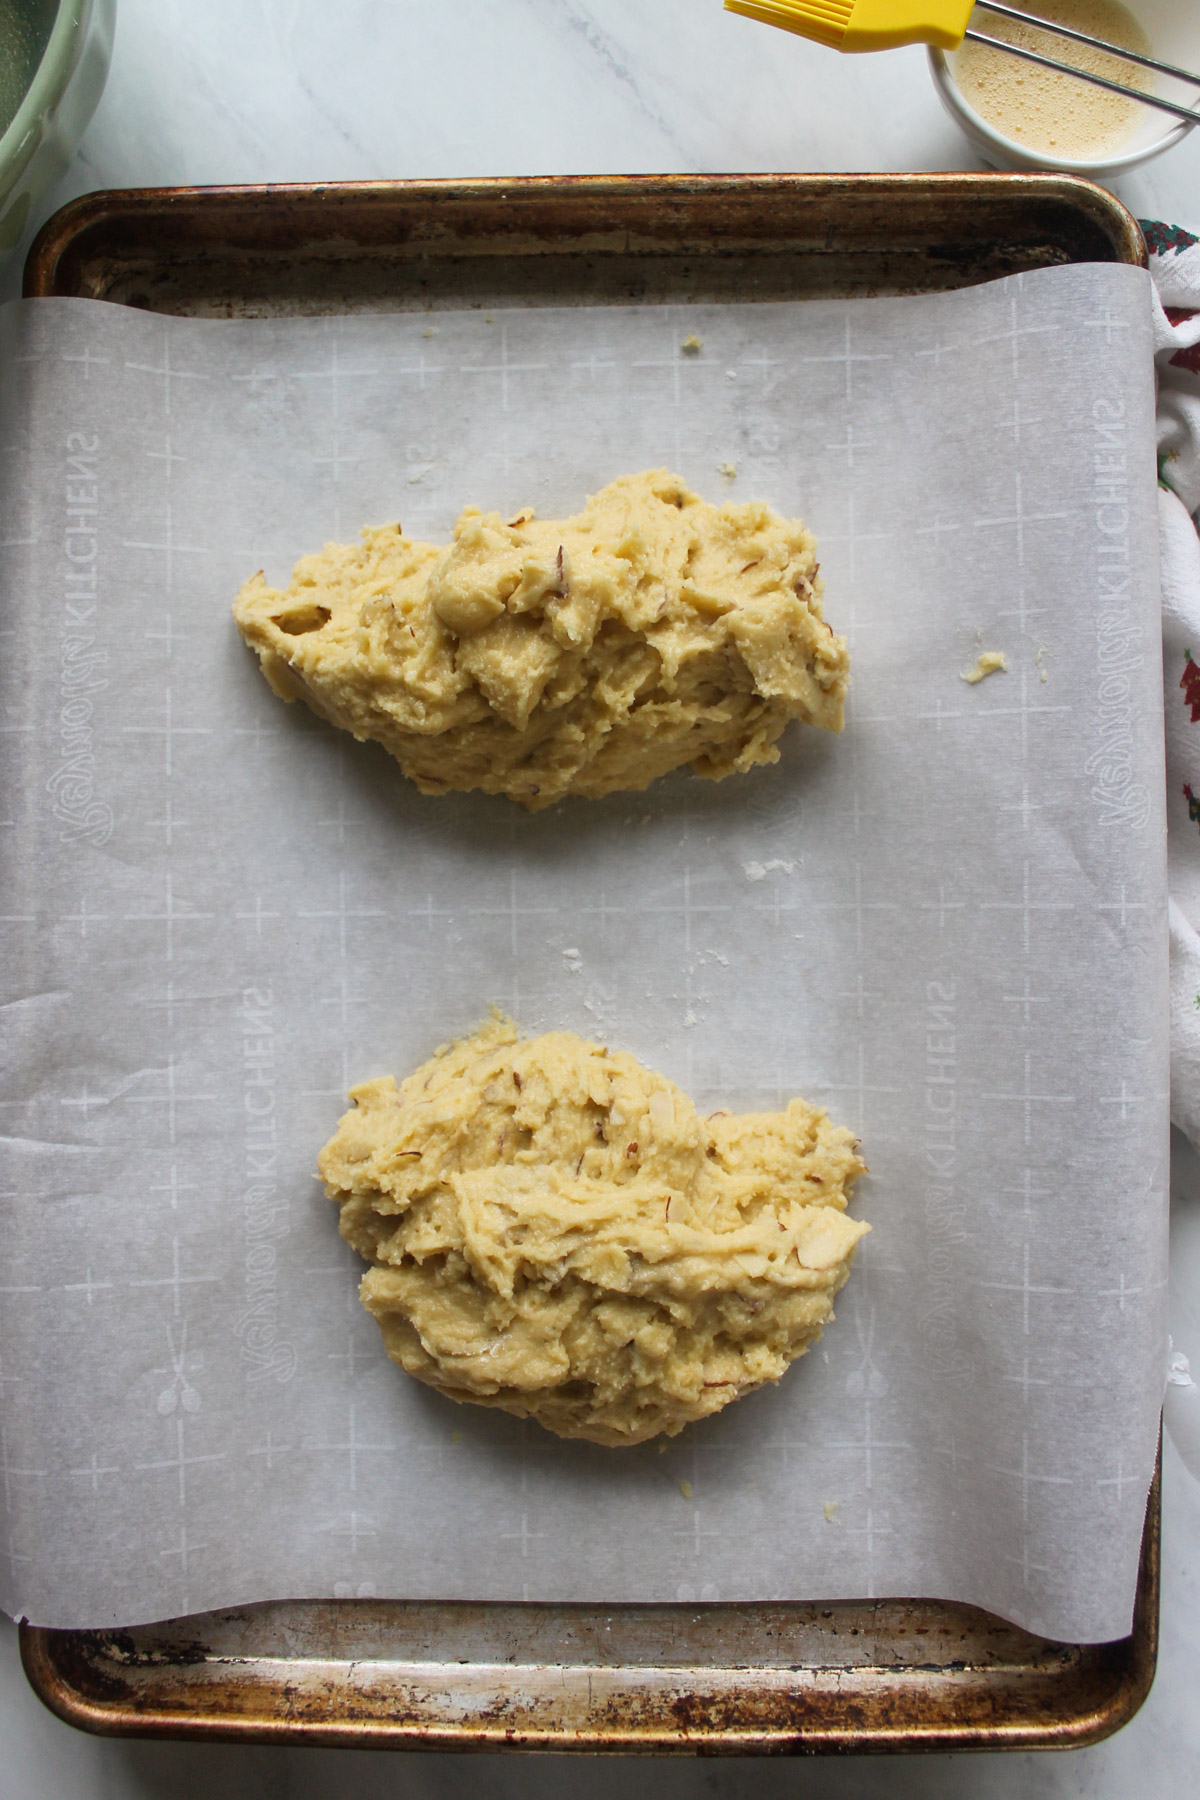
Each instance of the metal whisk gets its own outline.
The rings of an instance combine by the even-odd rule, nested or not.
[[[964,33],[964,38],[1080,79],[1102,88],[1167,112],[1193,123],[1200,123],[1200,110],[1124,84],[1017,44],[968,28]],[[998,0],[976,0],[976,11],[988,11],[1019,23],[1049,32],[1200,89],[1200,76],[1055,22],[1000,4]]]
[[[968,39],[1159,109],[1193,124],[1200,123],[1200,108],[1145,91],[969,27],[974,11],[987,11],[1032,28],[1057,35],[1200,90],[1199,75],[994,0],[922,0],[725,0],[726,9],[787,29],[841,51],[866,52],[922,42],[951,51]]]

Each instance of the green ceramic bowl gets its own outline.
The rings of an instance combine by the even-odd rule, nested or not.
[[[0,0],[0,256],[12,250],[21,238],[38,198],[67,169],[102,93],[110,62],[117,0]]]

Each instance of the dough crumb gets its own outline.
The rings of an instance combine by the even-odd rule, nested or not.
[[[428,326],[422,330],[422,337],[428,339],[437,333],[438,328],[435,326]]]
[[[457,1444],[462,1442],[463,1436],[462,1430],[456,1427],[450,1432],[450,1440],[452,1444]]]
[[[744,874],[748,880],[756,882],[764,880],[769,873],[778,871],[791,876],[797,867],[796,860],[771,859],[766,862],[751,861],[743,865]]]
[[[736,465],[731,461],[727,460],[721,462],[718,466],[718,471],[721,475],[730,480],[735,479],[737,472]]]
[[[981,652],[972,668],[960,672],[960,678],[969,684],[976,684],[992,674],[999,672],[1007,672],[1008,666],[1005,653],[1001,651]]]
[[[497,1015],[469,1037],[444,1047],[398,1087],[391,1076],[364,1083],[318,1159],[328,1195],[340,1208],[340,1231],[369,1264],[359,1295],[382,1329],[387,1354],[410,1374],[447,1394],[534,1419],[559,1435],[616,1447],[672,1435],[780,1376],[819,1339],[867,1225],[846,1214],[852,1187],[865,1168],[852,1133],[797,1097],[782,1112],[699,1116],[685,1093],[629,1056],[562,1031],[522,1040],[512,1022]]]
[[[826,1521],[832,1524],[841,1524],[837,1516],[841,1502],[835,1501],[829,1501],[824,1504],[823,1510]]]
[[[702,340],[697,334],[690,334],[682,340],[681,349],[684,353],[694,355],[699,353],[702,348]]]
[[[366,529],[358,546],[332,544],[298,561],[286,589],[271,588],[259,572],[238,592],[233,617],[274,692],[286,702],[300,700],[336,727],[381,743],[425,794],[482,789],[537,812],[562,798],[644,790],[657,778],[684,766],[711,780],[778,761],[777,742],[792,719],[840,732],[849,670],[848,647],[824,620],[815,540],[799,521],[782,519],[761,503],[707,504],[667,470],[654,470],[613,480],[570,519],[538,520],[529,508],[510,518],[468,507],[445,548],[407,538],[398,524]]]
[[[679,1487],[682,1497],[686,1500],[692,1500],[694,1491],[693,1484],[689,1481],[685,1479],[679,1481]]]

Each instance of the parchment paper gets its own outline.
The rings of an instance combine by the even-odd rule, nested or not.
[[[1127,1632],[1163,1377],[1167,1083],[1163,770],[1148,285],[1139,270],[1061,269],[944,296],[838,303],[523,310],[248,322],[178,321],[85,301],[20,302],[2,313],[3,585],[2,1445],[6,1608],[53,1626],[100,1626],[273,1597],[343,1594],[610,1601],[924,1594],[973,1601],[1054,1637],[1098,1640]],[[824,1342],[779,1384],[658,1450],[603,1451],[431,1395],[387,1363],[313,1169],[351,1081],[411,1068],[495,1002],[530,1030],[566,1026],[628,1049],[710,1107],[773,1106],[802,1091],[860,1132],[871,1168],[855,1206],[874,1225]],[[281,581],[302,552],[398,515],[411,533],[442,540],[462,504],[563,513],[616,473],[666,463],[710,497],[765,498],[819,533],[830,620],[853,640],[854,690],[842,738],[793,728],[778,767],[714,786],[683,774],[639,795],[527,817],[499,799],[420,797],[387,759],[272,697],[230,622],[235,587],[259,566]],[[1010,669],[972,687],[959,679],[981,648],[1005,650]]]

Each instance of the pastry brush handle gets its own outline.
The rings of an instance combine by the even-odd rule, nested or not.
[[[726,9],[784,28],[845,52],[870,52],[920,43],[953,50],[961,44],[975,0],[725,0]]]

